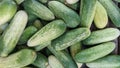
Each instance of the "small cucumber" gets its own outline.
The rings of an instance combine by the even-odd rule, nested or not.
[[[103,57],[107,55],[112,52],[115,48],[115,43],[111,42],[105,42],[107,43],[103,43],[93,47],[89,48],[85,50],[83,50],[77,54],[76,53],[75,59],[77,62],[84,63],[93,61]]]
[[[38,29],[40,29],[44,26],[43,25],[40,20],[34,20],[36,21],[32,24]]]
[[[55,49],[57,50],[61,50],[65,49],[70,46],[76,43],[81,41],[82,40],[86,39],[90,34],[90,30],[87,28],[79,28],[72,30],[68,32],[67,32],[58,38],[54,40],[53,40],[52,44]]]
[[[107,28],[102,30],[93,31],[89,37],[83,41],[83,44],[86,45],[92,45],[101,43],[113,40],[117,38],[118,36],[119,38],[120,32],[118,29],[114,28]]]
[[[80,22],[80,18],[78,14],[74,11],[66,6],[60,2],[56,1],[50,1],[48,4],[48,6],[50,9],[55,15],[55,16],[64,20],[67,26],[73,28],[77,26],[77,24],[78,26]]]
[[[108,18],[106,10],[102,5],[102,4],[97,1],[96,7],[97,5],[96,10],[94,19],[94,23],[96,27],[101,29],[102,28],[106,27],[106,26],[108,22]]]
[[[23,3],[25,10],[27,10],[31,12],[31,13],[44,20],[48,20],[46,21],[53,20],[55,18],[53,13],[45,6],[39,2],[35,0],[25,0]]]
[[[67,0],[65,1],[69,4],[74,4],[78,2],[80,0]]]
[[[95,13],[96,5],[97,0],[81,0],[80,13],[81,22],[80,25],[81,26],[85,27],[90,28],[93,20],[94,18]]]
[[[36,30],[37,32],[37,28],[33,26],[30,26],[26,28],[20,38],[18,44],[25,44],[32,35],[35,34]]]
[[[12,0],[1,0],[0,3],[0,25],[1,25],[8,22],[9,20],[10,22],[10,20],[15,14],[17,10],[17,6],[15,2]]]
[[[66,29],[66,25],[65,25],[64,21],[60,20],[55,20],[51,22],[45,26],[32,36],[28,41],[27,45],[30,47],[37,46],[45,43],[54,39],[58,37],[64,33]]]
[[[64,67],[60,62],[55,56],[52,55],[48,57],[49,63],[49,64],[51,67],[52,68],[64,68]]]
[[[21,68],[30,64],[33,63],[36,58],[36,54],[33,50],[27,49],[23,49],[9,56],[4,58],[0,57],[0,68]]]
[[[38,53],[37,56],[36,60],[32,63],[33,65],[39,68],[47,68],[48,64],[48,61],[47,57],[40,53]]]
[[[91,68],[119,68],[120,66],[120,56],[116,55],[111,55],[104,57],[89,63],[87,63],[87,66]]]
[[[118,6],[114,3],[113,2],[112,0],[99,0],[99,1],[105,8],[108,14],[108,15],[114,24],[115,25],[118,27],[120,27],[120,18],[119,20],[120,16],[120,10]]]
[[[21,10],[17,12],[13,19],[10,23],[9,25],[0,38],[0,56],[3,57],[7,56],[15,47],[17,43],[18,42],[21,35],[22,35],[22,31],[23,32],[28,20],[28,16],[26,12],[22,10]]]
[[[39,0],[42,4],[43,2],[43,4],[48,2],[48,0]]]

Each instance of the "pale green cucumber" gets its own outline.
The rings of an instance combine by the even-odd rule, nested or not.
[[[69,4],[74,4],[78,2],[80,0],[67,0],[65,1]]]
[[[94,18],[95,13],[96,5],[97,0],[81,0],[80,12],[80,16],[81,20],[80,26],[90,28]]]
[[[17,10],[17,6],[15,2],[12,0],[1,0],[0,3],[0,25],[1,25],[8,22],[14,15],[15,14]]]
[[[94,19],[94,23],[96,27],[101,29],[102,28],[106,27],[106,26],[108,22],[108,18],[106,10],[102,5],[102,4],[97,1],[96,8],[95,16]]]
[[[40,45],[52,40],[58,37],[64,33],[66,29],[66,25],[65,25],[64,21],[60,20],[55,20],[46,25],[36,33],[29,39],[27,45],[30,47],[39,46],[37,45],[41,46]]]
[[[77,62],[82,63],[91,62],[98,59],[103,57],[107,55],[112,52],[115,48],[115,43],[111,42],[105,42],[107,43],[103,43],[93,47],[80,51],[77,55],[76,53],[75,59]]]
[[[55,16],[64,20],[67,26],[73,28],[79,25],[80,21],[80,18],[78,14],[74,11],[66,6],[60,2],[56,1],[50,1],[48,4],[48,6],[50,9],[55,15]]]
[[[39,2],[38,2],[35,0],[25,0],[23,3],[25,9],[31,12],[31,13],[44,20],[49,20],[47,21],[52,20],[55,18],[53,13],[45,6]]]
[[[72,30],[68,32],[67,32],[58,38],[52,41],[52,46],[57,50],[61,50],[65,49],[70,46],[85,39],[90,35],[90,30],[87,28],[78,28],[73,30]]]
[[[33,50],[27,49],[23,49],[9,56],[4,58],[0,57],[0,68],[21,68],[30,64],[33,63],[36,58],[36,54]]]
[[[17,12],[13,19],[10,23],[9,25],[0,38],[0,56],[3,57],[7,56],[15,47],[19,39],[22,34],[22,32],[23,32],[25,27],[27,23],[28,17],[26,12],[22,10],[21,10]]]
[[[107,28],[102,30],[93,31],[89,37],[83,41],[83,44],[86,45],[92,45],[101,43],[113,40],[117,38],[118,36],[119,38],[120,32],[118,29],[114,28]]]

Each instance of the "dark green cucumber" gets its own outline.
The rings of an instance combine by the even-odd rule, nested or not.
[[[111,42],[105,42],[107,43],[103,43],[93,47],[83,50],[77,54],[76,53],[75,59],[76,61],[82,63],[91,62],[98,59],[103,57],[107,55],[112,52],[115,48],[115,43]]]
[[[120,10],[118,6],[116,5],[115,4],[112,0],[99,0],[99,1],[105,8],[108,14],[108,15],[114,24],[115,25],[118,27],[120,27],[120,18],[119,20],[120,16]]]
[[[61,50],[65,49],[70,46],[85,39],[90,35],[90,30],[87,28],[79,28],[72,30],[68,32],[67,32],[58,38],[52,41],[52,43],[53,47],[57,50]]]
[[[23,3],[25,10],[27,10],[31,12],[31,13],[44,20],[53,20],[55,18],[53,13],[45,6],[39,2],[35,0],[25,0]]]
[[[77,26],[77,24],[78,26],[80,22],[80,18],[78,14],[74,11],[63,4],[57,1],[50,1],[48,4],[48,6],[55,15],[55,16],[64,20],[67,26],[73,28]]]
[[[81,22],[80,25],[81,26],[85,27],[90,28],[94,18],[95,13],[96,5],[97,0],[81,0],[80,13]]]
[[[119,38],[120,32],[118,29],[114,28],[107,28],[102,30],[93,31],[89,37],[83,41],[83,44],[86,45],[92,45],[101,43],[113,40],[117,38],[118,36]]]
[[[21,35],[22,35],[22,31],[23,32],[25,27],[27,23],[28,17],[26,12],[22,10],[21,10],[17,12],[12,21],[11,21],[9,25],[0,38],[0,56],[3,57],[7,56],[15,47],[17,43],[18,42]]]

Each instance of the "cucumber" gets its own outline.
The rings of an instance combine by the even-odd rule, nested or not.
[[[17,6],[15,2],[12,0],[1,0],[0,3],[0,25],[4,24],[11,20],[11,19],[15,14],[17,10]]]
[[[45,26],[32,36],[28,41],[27,45],[30,47],[39,46],[37,45],[41,46],[40,45],[52,40],[58,37],[64,33],[66,29],[66,25],[65,25],[64,21],[60,20],[55,20],[51,22]]]
[[[55,56],[52,55],[48,57],[49,63],[49,64],[51,67],[52,68],[64,68],[64,67],[60,62]]]
[[[27,49],[23,49],[9,56],[4,58],[0,57],[0,68],[21,68],[30,64],[33,63],[36,58],[36,54],[33,50]]]
[[[25,44],[32,35],[35,34],[36,30],[37,32],[37,28],[33,26],[30,26],[26,28],[20,38],[18,44]]]
[[[81,20],[80,26],[90,28],[93,20],[94,18],[95,13],[96,5],[97,0],[81,0],[80,12],[80,16]]]
[[[48,2],[48,0],[39,0],[42,4],[43,2],[43,4]]]
[[[48,48],[55,56],[59,61],[63,64],[64,68],[77,68],[77,65],[69,54],[65,51],[57,51],[52,47],[54,46],[49,45]]]
[[[44,20],[48,20],[46,21],[53,20],[55,18],[53,13],[45,6],[39,2],[35,0],[25,0],[23,3],[23,5],[26,11],[27,10],[31,12],[31,13]]]
[[[43,25],[40,20],[34,20],[36,21],[32,24],[38,29],[40,29],[44,26]]]
[[[83,50],[77,54],[75,55],[75,59],[77,62],[84,63],[91,62],[98,59],[103,57],[107,55],[112,52],[115,48],[115,43],[111,42],[105,42],[107,43],[103,43],[93,47],[89,48],[85,50]]]
[[[42,53],[38,53],[37,56],[36,60],[32,63],[33,65],[39,68],[47,68],[48,64],[48,60],[46,56],[45,57]]]
[[[68,32],[67,32],[58,38],[52,41],[52,43],[53,47],[57,50],[61,50],[65,49],[70,46],[76,43],[81,41],[82,40],[86,39],[90,34],[90,30],[87,28],[78,28],[73,30],[72,30]]]
[[[120,18],[119,20],[120,16],[120,11],[119,6],[118,8],[116,4],[115,6],[115,2],[114,4],[112,0],[99,0],[99,1],[105,8],[108,14],[108,15],[113,23],[116,27],[120,27]]]
[[[116,55],[111,55],[104,57],[89,63],[87,63],[87,66],[91,68],[119,68],[120,66],[120,56]]]
[[[80,0],[67,0],[65,1],[69,4],[74,4],[78,2]]]
[[[94,19],[94,23],[96,27],[100,29],[106,27],[106,26],[108,22],[108,18],[106,10],[102,5],[102,4],[97,1],[96,7],[97,5],[95,14]]]
[[[28,17],[26,12],[22,10],[21,10],[17,12],[13,19],[10,23],[9,25],[0,38],[0,44],[1,42],[0,47],[0,56],[3,57],[7,56],[15,47],[17,43],[18,42],[21,35],[22,35],[22,31],[23,32],[25,27],[27,23]]]
[[[119,38],[120,32],[118,29],[114,28],[107,28],[102,30],[93,31],[89,37],[83,41],[83,44],[86,45],[92,45],[101,43],[113,40],[117,38],[118,36]]]
[[[80,21],[80,18],[78,14],[74,11],[63,4],[57,1],[50,1],[48,4],[48,6],[53,13],[54,13],[56,17],[63,19],[68,27],[73,28],[79,25]]]

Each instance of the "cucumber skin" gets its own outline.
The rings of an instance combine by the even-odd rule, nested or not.
[[[118,36],[119,38],[120,32],[118,29],[114,28],[106,28],[106,29],[95,31],[93,31],[89,37],[87,39],[83,40],[83,44],[85,45],[89,45],[87,46],[97,44],[109,41],[116,39]]]
[[[111,42],[105,42],[107,43],[103,43],[95,46],[82,51],[75,55],[75,60],[80,63],[86,63],[91,62],[98,59],[103,57],[107,55],[112,52],[115,48],[115,43]]]
[[[78,14],[74,11],[63,4],[57,1],[50,1],[48,4],[48,6],[53,13],[54,13],[56,17],[63,19],[68,27],[73,28],[79,25],[80,23],[80,18]]]

